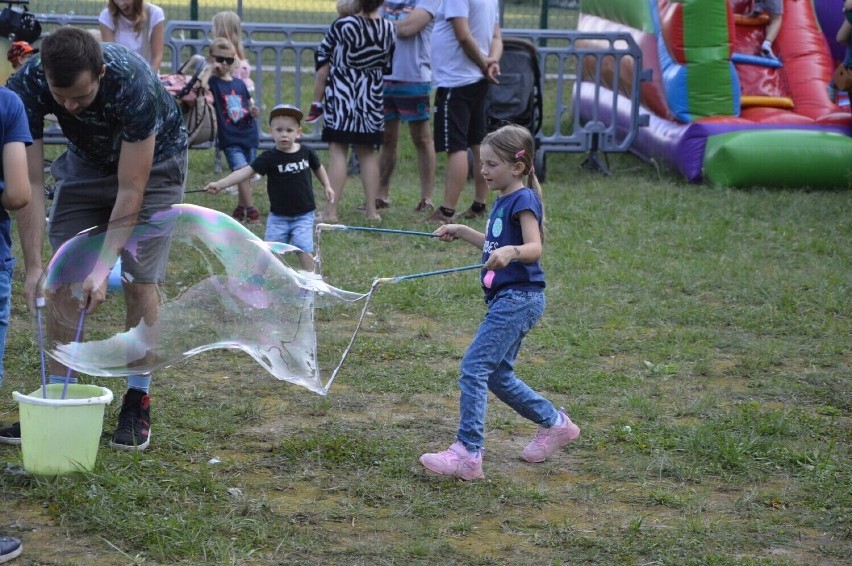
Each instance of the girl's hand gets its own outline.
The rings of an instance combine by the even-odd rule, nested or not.
[[[260,116],[260,109],[256,106],[252,105],[250,108],[250,113],[252,117],[257,118]]]
[[[215,194],[219,193],[222,189],[219,185],[218,182],[210,182],[204,187],[204,191],[211,194]]]
[[[461,230],[465,228],[465,226],[460,224],[446,224],[437,228],[433,233],[437,237],[442,241],[449,242],[459,238],[458,233]]]
[[[504,246],[495,250],[489,255],[488,259],[483,266],[484,269],[491,270],[496,270],[504,268],[511,262],[518,259],[520,256],[520,252],[518,246]]]

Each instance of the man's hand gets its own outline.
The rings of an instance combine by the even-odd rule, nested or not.
[[[108,273],[106,277],[99,273],[101,270],[96,269],[87,276],[82,285],[82,296],[80,304],[80,310],[85,309],[88,314],[93,313],[101,303],[105,301],[108,288]]]

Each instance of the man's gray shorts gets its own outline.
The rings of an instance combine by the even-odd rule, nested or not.
[[[66,150],[52,163],[51,172],[57,183],[54,199],[50,214],[48,231],[50,244],[54,251],[66,241],[85,229],[108,224],[117,197],[118,183],[117,174],[105,174],[100,170],[90,165],[71,152]],[[188,155],[186,151],[158,163],[153,164],[145,191],[139,217],[142,221],[155,212],[181,202],[185,186]],[[126,252],[122,253],[122,273],[128,275],[128,279],[140,283],[154,283],[163,281],[168,254],[168,237],[160,237],[141,242],[135,258]]]

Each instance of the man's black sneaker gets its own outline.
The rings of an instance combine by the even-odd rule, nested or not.
[[[116,448],[141,451],[148,447],[150,440],[150,397],[143,391],[131,388],[126,392],[118,418],[118,425],[109,446]]]
[[[21,434],[20,423],[17,422],[1,429],[0,430],[0,443],[14,445],[21,445]]]

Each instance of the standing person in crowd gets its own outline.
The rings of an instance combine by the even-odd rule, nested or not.
[[[760,51],[762,56],[770,59],[777,60],[778,58],[773,51],[772,47],[780,32],[783,19],[783,8],[784,0],[756,0],[754,4],[754,9],[751,15],[759,15],[764,12],[768,12],[770,16],[770,22],[767,26],[764,40],[761,45]]]
[[[211,20],[211,39],[222,38],[229,39],[236,50],[237,64],[232,72],[233,76],[242,80],[245,84],[250,94],[254,97],[255,87],[251,75],[251,66],[245,55],[241,20],[238,14],[232,11],[223,11],[215,13]],[[221,149],[217,144],[215,151],[214,172],[221,172]],[[206,84],[209,74],[205,74],[202,78]]]
[[[308,115],[305,119],[306,123],[312,124],[320,118],[323,112],[323,99],[325,95],[325,88],[329,73],[330,64],[327,63],[320,68],[316,70],[314,82],[313,95],[313,100],[309,109]],[[351,16],[357,13],[359,9],[359,5],[358,0],[336,0],[336,8],[339,18]]]
[[[327,205],[322,218],[324,222],[337,222],[337,211],[342,195],[347,175],[348,145],[353,145],[360,164],[360,173],[366,200],[365,211],[367,219],[373,221],[382,220],[375,207],[379,181],[378,161],[375,149],[383,142],[383,104],[382,100],[383,76],[391,71],[395,41],[394,26],[379,16],[378,10],[383,0],[361,0],[359,12],[355,15],[337,19],[331,26],[316,52],[316,70],[330,63],[329,76],[325,91],[322,140],[329,143],[330,160],[329,175],[336,196]]]
[[[25,264],[24,295],[29,308],[33,308],[43,270],[42,255],[45,226],[43,121],[46,114],[54,114],[69,146],[52,164],[52,173],[57,183],[47,235],[54,250],[83,230],[122,218],[145,218],[182,200],[187,167],[187,136],[179,108],[144,59],[118,43],[99,43],[90,33],[75,27],[61,27],[42,40],[40,52],[9,80],[8,87],[22,99],[34,143],[26,149],[31,193],[30,203],[16,214]],[[94,311],[106,298],[108,274],[120,253],[127,329],[143,324],[154,327],[158,318],[157,284],[162,281],[168,249],[157,242],[133,254],[123,251],[128,235],[126,230],[108,227],[100,261],[83,282],[79,299],[57,296],[54,307],[63,312]],[[149,390],[151,374],[130,376],[111,446],[140,451],[149,445],[151,431]],[[0,430],[0,442],[20,443],[20,427],[18,423]],[[66,368],[54,360],[50,360],[50,383],[65,383]],[[69,333],[57,338],[71,341],[75,332],[53,321],[54,309],[47,311],[47,324]]]
[[[254,159],[259,142],[259,135],[255,119],[259,114],[259,109],[255,106],[244,82],[240,79],[232,76],[231,71],[236,65],[236,50],[231,42],[224,38],[215,38],[209,47],[208,63],[213,71],[207,83],[214,98],[218,128],[218,145],[224,153],[231,171],[236,171],[250,164]],[[252,191],[249,178],[238,184],[238,204],[231,215],[238,221],[256,225],[261,222],[258,210],[254,206]]]
[[[40,50],[33,48],[27,41],[14,41],[7,52],[7,58],[11,65],[13,70],[13,73],[22,67],[24,63],[37,53]]]
[[[142,0],[109,0],[107,7],[102,10],[99,17],[99,24],[101,40],[107,42],[116,42],[139,54],[147,61],[155,72],[159,71],[163,56],[165,16],[164,12],[160,7]]]
[[[429,212],[433,210],[432,197],[436,163],[435,150],[429,125],[430,116],[431,72],[431,38],[434,17],[442,0],[386,0],[383,9],[384,18],[395,24],[397,37],[392,73],[384,77],[384,141],[380,149],[379,158],[380,182],[376,205],[379,209],[389,207],[390,182],[396,166],[401,121],[407,123],[416,151],[420,185],[420,199],[414,210],[418,212]]]
[[[313,251],[314,213],[316,208],[311,177],[311,170],[322,184],[326,199],[330,201],[335,197],[327,174],[315,151],[299,143],[302,133],[300,124],[303,114],[298,107],[281,104],[274,107],[269,118],[270,132],[276,147],[263,153],[248,166],[234,172],[223,179],[208,184],[204,189],[215,194],[231,184],[247,181],[255,173],[267,176],[267,190],[270,203],[270,213],[268,217],[264,241],[290,244],[302,250],[298,253],[302,270],[314,271]]]
[[[419,460],[426,468],[436,473],[468,480],[483,478],[482,456],[486,410],[489,390],[523,417],[539,425],[537,435],[522,451],[522,459],[532,463],[543,462],[560,448],[580,435],[580,430],[565,413],[533,390],[515,375],[514,366],[522,341],[543,314],[545,279],[539,261],[543,250],[544,216],[541,188],[533,170],[534,142],[531,133],[521,126],[507,125],[485,136],[481,146],[482,173],[489,188],[499,193],[483,234],[463,224],[448,224],[440,227],[433,233],[443,241],[463,240],[482,250],[481,280],[488,311],[461,362],[460,393],[460,422],[455,442],[444,452],[423,454]]]
[[[847,70],[847,74],[852,67],[852,0],[845,0],[842,8],[844,19],[836,35],[837,42],[846,46],[845,51],[845,56],[842,64]],[[836,103],[838,86],[833,79],[829,85],[830,98]],[[850,95],[852,98],[852,89],[850,89]],[[849,108],[852,109],[852,104]]]
[[[436,151],[448,153],[443,202],[425,221],[432,223],[447,223],[454,219],[459,198],[467,180],[468,166],[467,148],[472,151],[474,159],[474,174],[475,196],[471,207],[461,214],[461,218],[484,218],[487,214],[487,187],[480,172],[479,145],[486,132],[486,120],[484,103],[489,83],[497,83],[500,72],[499,62],[503,49],[497,0],[444,0],[437,14],[432,40],[432,61],[441,62],[434,67],[433,77],[436,86],[434,139]]]
[[[2,206],[0,210],[0,387],[2,384],[4,371],[3,362],[5,352],[6,336],[10,319],[11,309],[12,277],[15,260],[12,255],[11,234],[11,220],[7,211],[20,209],[28,204],[30,197],[30,190],[27,167],[26,146],[31,145],[32,141],[23,105],[16,94],[0,86],[0,202]],[[0,563],[8,562],[21,554],[22,546],[20,539],[0,535]]]

